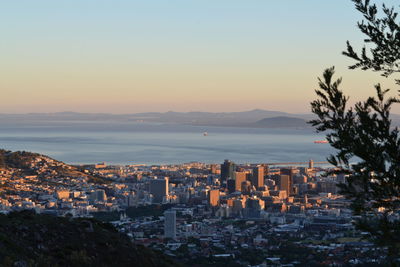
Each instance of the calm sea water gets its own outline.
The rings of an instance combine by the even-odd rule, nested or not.
[[[205,127],[182,125],[135,123],[97,122],[37,122],[27,121],[23,122],[0,122],[0,147],[11,150],[26,150],[45,154],[68,163],[75,164],[105,162],[112,164],[169,164],[196,161],[211,163],[218,163],[227,158],[238,163],[287,162],[307,161],[311,158],[315,161],[324,161],[332,150],[328,144],[314,144],[313,140],[324,139],[323,135],[317,134],[310,129],[261,129],[214,127]],[[204,131],[208,131],[208,136],[203,136]]]

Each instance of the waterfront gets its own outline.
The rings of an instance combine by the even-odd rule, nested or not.
[[[313,160],[323,162],[332,150],[328,144],[314,144],[313,141],[323,139],[324,136],[316,133],[311,129],[271,129],[249,128],[218,127],[146,123],[67,121],[38,122],[34,121],[1,122],[0,131],[0,142],[4,149],[33,151],[51,156],[71,164],[94,163],[104,161],[113,164],[171,164],[198,161],[208,163],[220,162],[228,158],[240,163],[253,162],[295,162]],[[208,131],[208,136],[203,136],[204,131]]]

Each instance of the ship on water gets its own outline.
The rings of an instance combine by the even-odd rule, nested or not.
[[[208,136],[208,132],[203,132],[203,136]]]
[[[315,140],[314,143],[317,144],[325,144],[329,142],[326,140]]]

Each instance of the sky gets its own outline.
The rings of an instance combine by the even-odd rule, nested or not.
[[[357,47],[361,47],[363,37],[356,27],[357,21],[362,19],[350,0],[148,0],[20,0],[16,1],[0,1],[0,51],[1,55],[0,70],[1,113],[52,112],[70,111],[83,112],[131,113],[153,111],[239,111],[257,109],[276,110],[297,113],[310,113],[310,103],[315,97],[314,91],[317,87],[317,79],[327,67],[336,66],[337,75],[343,77],[343,89],[350,96],[352,101],[361,100],[374,93],[373,85],[379,81],[386,87],[394,87],[392,80],[381,78],[377,73],[361,71],[351,71],[346,68],[353,62],[341,54],[348,39]],[[400,108],[394,108],[395,112],[400,113]]]

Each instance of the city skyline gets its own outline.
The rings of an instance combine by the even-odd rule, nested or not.
[[[398,16],[399,0],[344,0],[338,1],[296,0],[168,0],[83,0],[0,1],[0,20],[2,63],[0,67],[0,88],[2,100],[0,111],[0,266],[139,266],[143,267],[196,266],[396,266],[400,261],[400,89],[400,21]]]
[[[317,88],[317,78],[325,68],[335,65],[339,76],[344,76],[344,91],[355,100],[363,99],[374,93],[373,85],[382,80],[384,87],[395,88],[391,79],[384,79],[376,73],[346,70],[352,61],[341,55],[347,39],[359,47],[363,38],[355,25],[361,18],[350,1],[323,2],[315,0],[298,2],[288,1],[253,1],[245,3],[241,1],[175,1],[169,2],[155,1],[148,3],[121,0],[110,3],[105,1],[65,2],[39,1],[31,2],[27,1],[2,3],[2,30],[4,38],[0,48],[4,55],[1,71],[3,77],[1,81],[3,104],[0,108],[0,113],[57,112],[66,111],[120,113],[181,111],[209,111],[214,112],[252,110],[256,108],[301,113],[309,113],[309,102],[315,98],[313,89]],[[400,112],[398,107],[393,112]]]

